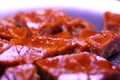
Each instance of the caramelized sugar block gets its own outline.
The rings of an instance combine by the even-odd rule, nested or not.
[[[114,65],[113,65],[103,58],[95,55],[95,54],[90,53],[86,52],[81,52],[77,54],[64,55],[64,56],[62,55],[54,57],[44,59],[44,60],[37,61],[36,64],[37,65],[40,72],[39,73],[41,77],[42,80],[120,80],[120,68],[119,68]]]
[[[1,19],[0,22],[0,38],[9,40],[13,38],[25,38],[27,35],[27,30],[23,28],[18,27],[12,22],[13,21],[8,19],[10,18],[6,19]]]
[[[36,37],[31,37],[23,39],[15,39],[11,40],[12,43],[16,45],[20,45],[30,47],[39,48],[42,52],[44,56],[44,58],[50,56],[48,57],[53,56],[60,54],[65,54],[70,52],[76,47],[76,43],[70,39],[60,38],[54,38],[50,37],[36,36],[38,37],[34,36]]]
[[[40,80],[36,72],[35,66],[34,66],[31,64],[25,64],[23,65],[19,65],[14,67],[10,67],[6,69],[2,76],[1,75],[0,80]]]
[[[105,30],[116,31],[120,31],[120,14],[110,13],[112,12],[106,12],[104,15],[104,28]]]
[[[0,67],[6,67],[13,66],[26,63],[34,63],[35,61],[40,59],[44,57],[45,56],[45,52],[42,50],[38,48],[24,46],[18,45],[14,45],[11,43],[7,41],[1,40],[0,41]]]
[[[24,61],[22,57],[20,56],[19,51],[19,49],[18,51],[19,47],[18,48],[17,50],[17,46],[13,45],[7,41],[1,40],[0,41],[0,66],[1,66],[5,67],[6,65],[6,67],[20,64],[24,63]]]
[[[33,11],[35,12],[25,13],[19,13],[14,16],[13,17],[14,20],[16,25],[20,27],[24,27],[29,30],[30,33],[33,34],[41,35],[52,34],[56,34],[62,32],[70,32],[68,33],[75,36],[79,36],[82,29],[93,29],[93,25],[87,22],[80,18],[74,18],[69,16],[65,13],[61,11],[53,9],[45,9],[47,10]]]
[[[81,34],[81,36],[78,41],[79,42],[77,42],[80,47],[81,48],[77,48],[81,51],[85,51],[92,52],[98,55],[106,58],[110,57],[110,56],[120,52],[120,46],[119,48],[120,42],[120,33],[118,32],[106,31],[100,32],[96,32],[96,33],[93,31],[94,32],[90,31],[84,31],[86,32],[82,32],[85,34]]]

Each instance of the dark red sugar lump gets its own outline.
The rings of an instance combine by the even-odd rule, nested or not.
[[[101,57],[97,56],[94,54],[86,52],[82,52],[77,54],[66,55],[62,56],[62,55],[51,58],[47,58],[43,60],[37,61],[36,64],[38,67],[39,72],[40,70],[39,75],[40,75],[42,80],[120,80],[120,68],[108,62],[108,61]]]
[[[13,38],[25,38],[27,35],[27,30],[23,28],[18,27],[15,25],[14,24],[12,20],[13,19],[6,18],[5,19],[1,19],[0,22],[0,38],[9,40]]]
[[[35,66],[34,66],[31,64],[23,64],[25,65],[20,65],[12,67],[7,68],[1,77],[0,80],[40,80],[40,79],[36,72]]]
[[[77,47],[75,42],[70,39],[60,38],[45,37],[41,36],[36,36],[38,37],[31,37],[23,39],[12,39],[11,42],[12,43],[16,45],[20,45],[28,47],[36,48],[37,51],[37,49],[41,51],[42,54],[43,52],[43,58],[50,57],[50,56],[54,56],[62,54],[71,53],[73,49]]]
[[[110,12],[106,12],[104,15],[104,28],[105,30],[116,31],[120,31],[120,14],[118,14]]]
[[[103,57],[107,58],[113,55],[120,53],[120,45],[119,47],[120,43],[120,34],[119,32],[111,31],[104,31],[98,32],[86,30],[84,31],[83,32],[80,37],[78,41],[78,43],[81,49],[81,51],[86,51],[91,52]]]

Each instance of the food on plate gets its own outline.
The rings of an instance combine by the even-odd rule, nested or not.
[[[120,53],[120,32],[119,32],[115,30],[110,30],[108,26],[106,26],[107,31],[96,32],[94,29],[94,25],[86,21],[81,18],[77,18],[70,16],[64,12],[58,10],[52,9],[47,9],[43,10],[35,11],[24,13],[25,12],[20,12],[12,16],[0,19],[0,80],[20,80],[18,79],[25,80],[79,80],[120,80],[120,67],[117,66],[112,64],[105,59],[109,58],[113,55]],[[105,19],[105,25],[108,25],[110,19],[106,18]],[[109,15],[109,12],[105,14]]]

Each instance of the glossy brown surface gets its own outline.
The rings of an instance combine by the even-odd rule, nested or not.
[[[110,13],[112,12],[106,12],[104,15],[104,26],[105,30],[116,31],[120,31],[120,14]]]
[[[120,80],[120,70],[117,66],[113,65],[101,57],[103,57],[107,58],[117,53],[120,53],[120,33],[118,32],[107,31],[97,32],[93,30],[93,25],[87,22],[80,18],[76,18],[72,17],[61,11],[53,9],[45,9],[47,10],[42,10],[30,12],[26,13],[20,12],[10,17],[0,19],[0,79],[5,80],[3,79],[10,80],[37,80],[36,76],[34,75],[39,74],[39,79],[42,80]],[[97,54],[98,56],[94,55]],[[32,66],[35,65],[36,67]],[[86,52],[81,52],[84,51]]]
[[[9,67],[9,68],[5,70],[4,74],[1,76],[0,80],[40,80],[37,74],[36,75],[36,70],[34,66],[31,64],[23,64],[25,65],[21,65],[13,67]]]
[[[80,35],[80,31],[85,28],[89,29],[93,29],[93,25],[87,22],[82,19],[78,18],[74,18],[61,11],[53,9],[45,9],[47,10],[36,11],[28,13],[22,13],[22,12],[17,14],[11,18],[14,20],[14,24],[19,27],[22,27],[28,30],[29,34],[34,35],[40,35],[55,34],[62,32],[70,32],[68,33],[75,36],[79,36]]]
[[[68,55],[53,57],[55,58],[48,58],[44,60],[39,61],[35,64],[37,64],[40,71],[40,75],[42,75],[41,79],[44,80],[111,80],[109,79],[114,80],[120,80],[120,68],[117,67],[113,65],[101,57],[95,55],[95,54],[84,52],[80,52],[82,53]]]
[[[21,63],[24,63],[24,60],[23,59],[20,55],[17,49],[17,46],[10,44],[9,42],[0,40],[0,66],[4,66],[2,67],[6,66],[10,66],[17,65]]]
[[[31,37],[23,39],[14,39],[11,41],[13,44],[25,46],[30,47],[38,48],[43,54],[43,58],[44,58],[57,55],[64,54],[71,52],[76,46],[76,43],[70,39],[58,38],[46,37],[39,36],[35,37]]]
[[[38,48],[27,46],[29,47],[25,46],[17,45],[12,45],[14,44],[10,43],[7,41],[0,40],[0,51],[1,49],[0,54],[0,66],[2,67],[6,67],[13,66],[26,63],[34,63],[35,61],[40,59],[44,57],[45,56],[45,52],[42,50]]]
[[[13,38],[25,38],[27,35],[27,30],[23,28],[20,28],[15,25],[14,24],[12,21],[12,19],[1,19],[0,22],[0,38],[9,40]]]
[[[120,34],[119,32],[105,31],[100,32],[90,31],[86,30],[88,31],[82,32],[85,34],[81,34],[81,36],[78,41],[78,43],[80,47],[81,51],[86,51],[91,52],[103,57],[107,58],[115,54],[120,52],[120,46],[119,48],[120,42],[119,43],[120,39]]]

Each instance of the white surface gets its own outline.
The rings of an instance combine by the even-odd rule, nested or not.
[[[120,13],[120,3],[119,1],[111,0],[0,0],[0,13],[3,13],[8,12],[14,10],[33,8],[49,8],[62,7],[66,7],[64,8],[68,7],[75,8],[80,9],[78,8],[83,9],[97,11],[99,12],[110,11],[117,13]]]

